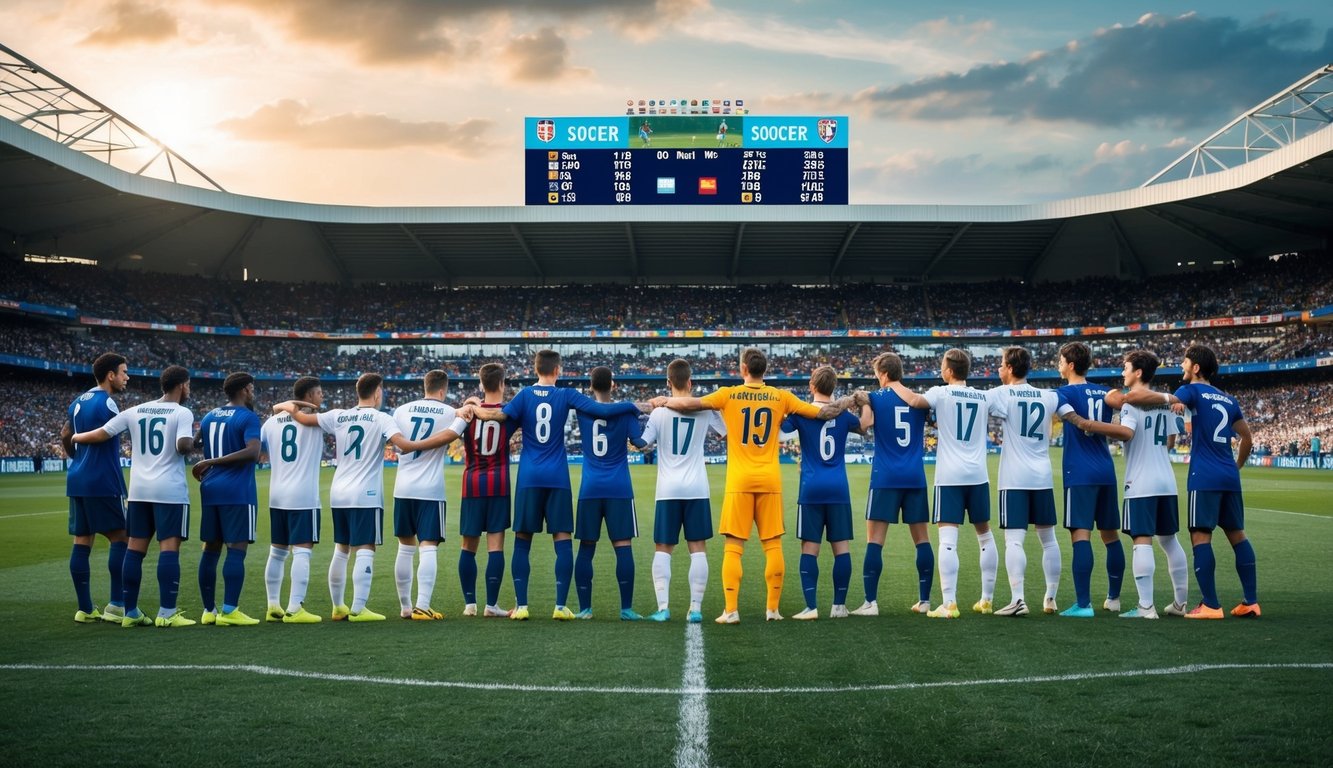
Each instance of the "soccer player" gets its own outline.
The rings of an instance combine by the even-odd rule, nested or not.
[[[1094,563],[1090,534],[1095,524],[1105,545],[1108,595],[1103,607],[1109,611],[1120,612],[1119,599],[1125,567],[1124,551],[1119,537],[1120,521],[1114,466],[1105,435],[1075,429],[1065,431],[1063,458],[1063,481],[1065,497],[1065,527],[1070,530],[1072,543],[1072,570],[1076,596],[1075,604],[1060,612],[1061,616],[1087,618],[1093,616],[1090,581]],[[1089,347],[1081,342],[1070,342],[1059,349],[1059,373],[1068,383],[1057,390],[1059,401],[1058,414],[1066,421],[1071,413],[1089,420],[1111,423],[1111,415],[1105,403],[1108,388],[1090,382],[1085,378],[1093,360]]]
[[[322,617],[305,609],[303,605],[308,588],[313,545],[319,541],[321,510],[319,473],[325,444],[323,431],[317,427],[303,425],[287,413],[278,413],[266,420],[261,429],[261,447],[271,466],[269,497],[271,545],[265,571],[267,602],[266,620],[295,624],[319,623]],[[293,385],[293,395],[296,401],[306,404],[313,411],[318,411],[323,402],[322,386],[315,376],[302,376]],[[292,560],[290,593],[285,610],[279,603],[286,561],[290,555]]]
[[[869,402],[862,410],[860,423],[863,430],[882,425],[874,430],[875,448],[866,510],[867,546],[863,564],[864,604],[850,613],[861,616],[878,616],[877,591],[883,566],[882,553],[889,523],[907,523],[915,548],[919,598],[909,609],[917,613],[929,613],[934,566],[934,554],[930,544],[927,525],[930,518],[926,495],[924,464],[924,411],[907,404],[915,395],[901,383],[903,371],[901,358],[895,353],[885,352],[874,359],[872,366],[881,388],[869,394]]]
[[[1034,526],[1042,545],[1042,559],[1046,585],[1044,606],[1053,612],[1061,573],[1061,556],[1054,528],[1057,521],[1049,447],[1053,418],[1060,404],[1056,391],[1031,386],[1027,381],[1032,356],[1024,347],[1013,346],[1003,349],[999,373],[1002,385],[988,392],[990,413],[1003,422],[1003,440],[998,476],[1000,526],[1005,536],[1005,567],[1011,589],[1011,602],[995,611],[995,615],[1017,617],[1028,615],[1029,609],[1025,602],[1025,579],[1027,559],[1024,543],[1029,525]]]
[[[725,118],[719,124],[716,135],[716,139],[719,147],[723,147],[725,146],[728,128]]]
[[[466,432],[466,422],[456,416],[455,409],[444,402],[448,381],[447,372],[432,369],[423,378],[424,398],[404,404],[394,410],[393,417],[401,431],[415,441],[443,433],[443,443],[428,451],[405,452],[400,455],[394,490],[394,532],[399,542],[395,566],[395,582],[400,603],[400,616],[414,620],[441,620],[444,615],[430,607],[437,574],[437,555],[439,543],[443,541],[446,512],[444,477],[445,446]],[[414,606],[411,599],[414,555],[419,553],[419,561],[416,572],[417,598]]]
[[[507,617],[510,612],[498,606],[505,565],[504,545],[506,532],[511,524],[509,465],[509,443],[513,432],[511,423],[476,419],[463,434],[466,462],[463,474],[460,519],[461,546],[458,567],[459,577],[465,603],[463,616],[475,616],[477,612],[476,587],[477,568],[476,557],[481,535],[486,533],[488,557],[485,575],[486,593],[484,617]],[[497,363],[487,363],[480,368],[478,377],[484,396],[475,407],[490,409],[503,408],[505,368]]]
[[[740,355],[743,385],[722,387],[703,397],[656,397],[651,404],[677,411],[720,410],[728,435],[728,460],[726,490],[719,530],[726,538],[723,562],[724,611],[715,621],[721,624],[739,624],[738,595],[742,574],[741,556],[752,529],[757,528],[766,558],[765,577],[767,587],[766,620],[782,620],[779,608],[786,566],[781,547],[781,537],[784,532],[780,469],[778,455],[779,443],[773,430],[791,413],[823,420],[832,419],[850,407],[864,405],[866,395],[862,391],[821,407],[804,402],[788,391],[764,385],[763,377],[767,368],[767,357],[757,348],[745,348]]]
[[[925,613],[929,618],[958,618],[960,614],[956,600],[956,587],[959,562],[957,551],[958,529],[965,519],[973,524],[978,540],[981,577],[981,597],[972,607],[975,612],[987,614],[992,612],[993,591],[998,567],[998,556],[989,526],[990,502],[986,447],[988,399],[985,393],[967,386],[966,381],[970,372],[971,358],[963,349],[953,348],[944,353],[941,364],[941,377],[946,384],[933,387],[924,394],[905,398],[911,407],[934,409],[938,442],[934,494],[934,519],[939,531],[939,567],[942,601],[938,607]]]
[[[1154,598],[1155,562],[1151,546],[1154,534],[1166,557],[1174,590],[1174,602],[1163,610],[1169,615],[1184,616],[1187,610],[1188,566],[1184,551],[1176,537],[1179,521],[1176,481],[1168,453],[1174,444],[1176,435],[1184,433],[1183,418],[1167,410],[1164,405],[1141,407],[1123,403],[1123,393],[1113,391],[1107,395],[1106,405],[1122,409],[1119,425],[1090,421],[1072,414],[1069,421],[1072,428],[1087,430],[1125,441],[1126,466],[1122,509],[1124,530],[1133,540],[1132,569],[1139,600],[1135,608],[1120,615],[1124,618],[1158,619]],[[1135,350],[1124,354],[1123,383],[1129,391],[1149,390],[1159,362],[1155,355],[1145,350]]]
[[[329,584],[333,621],[369,622],[385,620],[385,616],[366,607],[372,585],[375,548],[383,543],[383,459],[386,440],[403,453],[432,450],[448,440],[448,430],[420,441],[406,439],[392,415],[379,410],[383,397],[381,374],[365,372],[356,381],[357,406],[350,409],[335,409],[316,414],[302,412],[296,402],[289,401],[273,406],[274,411],[290,413],[297,423],[320,429],[335,436],[335,453],[338,462],[331,485],[330,502],[333,517],[335,549],[329,569]],[[350,608],[345,604],[346,571],[350,552],[353,548],[356,552],[353,576],[353,602]]]
[[[235,371],[224,379],[224,391],[229,403],[206,414],[195,439],[195,448],[202,446],[205,458],[193,466],[192,474],[199,481],[202,511],[200,537],[203,547],[198,576],[204,611],[200,621],[205,625],[250,626],[260,622],[240,611],[238,607],[245,577],[244,564],[248,545],[255,541],[257,521],[257,496],[255,470],[261,451],[261,421],[254,411],[254,377],[247,373]],[[216,605],[217,566],[224,541],[227,549],[223,570],[224,595],[220,613]]]
[[[69,566],[78,605],[74,619],[78,623],[93,623],[103,620],[119,624],[124,620],[122,575],[126,548],[125,485],[120,463],[120,440],[116,439],[93,445],[76,447],[72,439],[74,434],[98,429],[120,411],[112,395],[124,392],[129,380],[126,358],[110,351],[94,359],[93,372],[96,385],[71,402],[60,436],[66,455],[72,459],[67,475],[66,494],[69,499],[68,531],[73,540]],[[110,580],[110,596],[104,612],[98,610],[91,597],[90,558],[95,537],[100,534],[109,541],[108,569]]]
[[[512,565],[516,605],[510,616],[514,620],[528,620],[528,584],[532,535],[544,529],[552,535],[555,552],[556,603],[552,619],[573,620],[574,614],[566,605],[573,568],[571,534],[573,530],[573,504],[564,435],[569,413],[575,410],[603,420],[640,410],[632,403],[599,403],[576,390],[555,386],[561,371],[560,354],[552,350],[539,350],[533,358],[539,382],[522,390],[501,409],[469,407],[468,414],[480,419],[514,422],[514,429],[522,431],[522,452],[520,456],[514,527],[516,539]]]
[[[645,147],[651,146],[651,139],[652,129],[648,121],[645,119],[641,124],[639,128],[639,137]]]
[[[687,623],[702,623],[702,602],[709,574],[706,543],[713,535],[709,482],[704,457],[707,430],[725,438],[726,428],[717,411],[686,413],[659,407],[651,413],[643,432],[644,443],[657,445],[657,478],[655,495],[653,581],[658,610],[646,618],[658,622],[669,620],[668,596],[671,577],[671,556],[683,530],[690,557],[688,575],[690,594]],[[691,365],[683,359],[676,359],[667,365],[667,379],[672,397],[690,397],[693,390]]]
[[[183,405],[190,393],[190,373],[182,366],[169,366],[160,374],[161,398],[121,411],[100,428],[72,436],[74,443],[89,445],[105,442],[128,430],[131,438],[132,462],[126,518],[129,539],[123,567],[124,609],[123,627],[146,626],[173,627],[189,626],[196,623],[177,609],[180,577],[179,548],[189,534],[189,498],[183,456],[193,450],[193,414]],[[156,533],[160,550],[157,570],[161,607],[155,619],[141,613],[138,606],[143,564],[149,540]]]
[[[582,412],[577,414],[584,461],[574,533],[580,544],[573,572],[580,609],[575,618],[592,619],[593,558],[604,520],[608,537],[612,542],[616,560],[616,574],[621,598],[620,617],[621,621],[637,621],[643,618],[632,607],[635,573],[631,541],[638,535],[637,516],[627,458],[627,441],[643,448],[642,432],[637,410],[632,413],[625,413],[609,418],[595,418]],[[599,366],[590,370],[590,381],[594,399],[599,403],[609,403],[614,384],[611,368]]]
[[[1210,384],[1218,369],[1216,353],[1206,345],[1194,344],[1187,348],[1182,365],[1184,382],[1173,395],[1148,391],[1131,391],[1125,398],[1130,404],[1146,406],[1161,401],[1182,405],[1192,411],[1192,435],[1187,489],[1189,494],[1189,526],[1194,555],[1194,568],[1203,601],[1185,616],[1194,619],[1222,619],[1223,615],[1215,584],[1215,561],[1212,546],[1213,530],[1220,525],[1233,548],[1236,568],[1245,598],[1230,613],[1236,617],[1259,618],[1261,612],[1257,597],[1256,555],[1244,531],[1244,508],[1239,471],[1248,458],[1252,445],[1252,433],[1235,399]],[[1233,437],[1238,438],[1237,452],[1233,458],[1230,442]]]

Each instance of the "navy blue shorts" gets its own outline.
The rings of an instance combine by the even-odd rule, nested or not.
[[[797,536],[802,541],[818,542],[826,536],[828,542],[850,541],[852,537],[852,516],[850,504],[797,504]]]
[[[461,499],[460,522],[460,535],[467,537],[479,537],[484,533],[503,532],[511,527],[511,509],[509,496],[490,496],[488,497],[466,497]]]
[[[1091,530],[1095,527],[1099,530],[1119,530],[1121,526],[1117,496],[1117,487],[1113,485],[1065,487],[1065,508],[1064,527],[1071,530]]]
[[[257,519],[257,505],[202,505],[200,540],[204,542],[222,541],[226,543],[245,542],[253,543],[256,539]]]
[[[905,524],[930,522],[930,514],[925,487],[920,488],[871,488],[868,495],[865,519],[895,523],[901,522]]]
[[[419,542],[444,540],[446,509],[446,502],[441,500],[429,500],[394,498],[394,535],[398,537],[416,537]]]
[[[1007,489],[999,491],[999,508],[1000,528],[1005,529],[1025,529],[1029,526],[1054,526],[1057,522],[1057,516],[1053,489]]]
[[[637,516],[634,499],[579,499],[574,536],[581,541],[599,541],[603,521],[605,521],[608,537],[612,542],[631,539],[638,536]]]
[[[1188,526],[1190,530],[1212,530],[1220,526],[1224,531],[1244,530],[1244,506],[1242,493],[1238,491],[1192,490],[1189,494]]]
[[[1134,538],[1158,535],[1175,535],[1179,529],[1178,498],[1174,495],[1136,498],[1128,498],[1123,501],[1123,532]]]
[[[518,489],[514,499],[514,531],[520,533],[539,533],[543,531],[543,524],[547,533],[572,533],[574,529],[573,500],[571,490],[566,488],[526,487]]]
[[[335,543],[346,546],[383,545],[383,509],[378,507],[335,508],[332,509]]]
[[[654,521],[654,544],[677,546],[683,528],[686,541],[704,541],[713,538],[713,529],[710,500],[706,498],[699,499],[669,499],[656,501]]]
[[[990,521],[990,499],[989,482],[975,485],[935,486],[935,505],[933,522],[961,525],[965,522],[964,512],[966,511],[966,519],[973,524],[985,523]]]
[[[159,542],[169,538],[178,537],[184,540],[189,538],[189,504],[128,501],[126,511],[126,527],[129,537],[146,539],[155,536]]]
[[[119,496],[105,497],[69,497],[69,535],[74,536],[88,536],[98,533],[105,533],[126,529],[126,514],[124,498]]]
[[[319,542],[321,515],[321,509],[293,510],[270,508],[271,544],[286,546]]]

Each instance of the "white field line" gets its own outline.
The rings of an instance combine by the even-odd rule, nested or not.
[[[346,683],[506,692],[683,696],[688,695],[770,695],[913,691],[930,689],[1073,682],[1183,675],[1219,671],[1262,670],[1333,670],[1333,662],[1293,662],[1289,663],[1232,663],[1194,664],[1160,668],[1036,676],[835,686],[750,687],[743,688],[670,687],[594,686],[482,683],[313,672],[257,665],[201,665],[179,664],[146,665],[128,664],[40,664],[22,663],[0,664],[0,671],[77,672],[151,672],[168,671],[246,673],[267,676]]]
[[[0,515],[0,520],[5,520],[17,518],[23,518],[37,516],[43,516],[61,514],[67,514],[67,510],[55,510],[55,511],[24,513],[4,515]]]
[[[682,675],[682,696],[679,707],[678,732],[674,764],[678,768],[706,768],[709,764],[709,713],[705,694],[707,690],[703,640],[701,628],[699,624],[686,624],[686,652]]]
[[[1248,509],[1255,511],[1269,513],[1274,513],[1298,516],[1327,520],[1333,520],[1333,518],[1325,515],[1320,515],[1268,508],[1250,507]]]

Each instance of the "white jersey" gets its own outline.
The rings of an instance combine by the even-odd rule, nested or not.
[[[444,501],[444,462],[448,447],[442,446],[431,450],[411,452],[400,455],[393,494],[394,498]],[[423,440],[449,429],[460,435],[466,430],[466,421],[456,417],[455,409],[441,401],[432,399],[421,399],[403,405],[394,410],[393,417],[399,429],[412,440]]]
[[[330,490],[330,506],[340,508],[383,508],[383,450],[386,439],[402,432],[391,415],[373,408],[360,406],[350,409],[335,409],[318,415],[319,427],[335,435],[337,466]]]
[[[641,437],[647,444],[658,443],[656,499],[710,499],[710,488],[704,460],[706,433],[710,429],[719,436],[726,436],[726,429],[719,412],[710,410],[691,413],[681,413],[665,408],[656,408],[650,415]]]
[[[1125,449],[1126,461],[1124,499],[1160,496],[1175,496],[1177,492],[1176,478],[1168,454],[1168,436],[1184,434],[1184,419],[1166,408],[1143,409],[1126,403],[1121,410],[1120,423],[1134,432]]]
[[[960,486],[977,485],[988,482],[986,454],[988,399],[985,392],[961,385],[934,386],[923,395],[934,409],[937,428],[937,456],[934,482],[936,486]]]
[[[319,474],[324,446],[324,433],[320,428],[306,426],[296,422],[290,414],[284,413],[270,417],[261,428],[261,443],[271,465],[269,492],[269,509],[306,510],[321,508]]]
[[[1004,428],[997,482],[999,490],[1015,489],[1036,490],[1053,488],[1053,472],[1049,454],[1052,420],[1058,406],[1058,395],[1054,390],[1037,388],[1024,383],[1004,385],[988,391],[990,413],[1002,420]]]
[[[189,496],[186,482],[184,456],[177,451],[178,439],[193,437],[194,415],[190,410],[178,404],[158,400],[140,404],[119,413],[101,427],[113,437],[128,430],[130,434],[132,455],[128,500],[172,504],[189,504]]]

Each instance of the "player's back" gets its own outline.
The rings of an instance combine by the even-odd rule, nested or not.
[[[870,394],[870,405],[874,414],[874,440],[875,450],[872,464],[870,488],[924,488],[926,484],[923,458],[924,454],[924,436],[925,410],[910,407],[893,389],[883,388]]]
[[[572,390],[551,385],[536,384],[521,390],[503,409],[510,419],[515,419],[522,432],[522,449],[519,462],[518,488],[537,487],[570,488],[570,483],[565,444],[565,430],[570,408],[570,393],[579,394]]]
[[[330,490],[330,506],[344,508],[383,508],[383,452],[385,436],[400,432],[394,419],[388,414],[368,406],[358,406],[351,409],[329,411],[319,414],[319,425],[326,431],[332,432],[335,437],[335,460],[337,464]]]
[[[97,444],[76,445],[66,480],[66,495],[74,497],[125,496],[124,479],[120,464],[121,444],[119,436]],[[101,387],[94,387],[76,398],[69,407],[67,414],[75,434],[99,429],[120,411],[116,403]]]
[[[595,418],[580,412],[577,416],[583,453],[583,469],[581,478],[579,498],[633,498],[633,491],[629,473],[627,440],[640,438],[642,431],[637,416],[628,414],[605,418]]]
[[[177,403],[150,401],[128,409],[112,421],[122,421],[130,436],[132,460],[128,498],[133,501],[185,504],[190,503],[185,475],[184,456],[177,451],[178,439],[190,437],[193,424],[193,413]]]
[[[1175,476],[1169,457],[1168,443],[1170,436],[1184,433],[1183,418],[1166,408],[1143,409],[1127,403],[1121,408],[1121,425],[1133,430],[1133,435],[1125,444],[1124,497],[1128,499],[1178,494]]]
[[[791,412],[814,416],[820,409],[796,398],[792,393],[765,385],[745,384],[721,388],[701,399],[710,407],[720,411],[727,430],[727,492],[781,493],[781,475],[778,461],[779,441],[779,423]]]
[[[203,442],[204,459],[215,459],[244,449],[249,440],[260,438],[261,424],[257,415],[247,407],[229,404],[210,411],[201,422],[200,431]],[[210,505],[249,505],[258,503],[255,479],[255,461],[212,466],[200,483],[201,504]]]
[[[481,497],[508,496],[510,492],[509,468],[510,460],[509,442],[514,430],[512,422],[474,419],[463,434],[466,461],[462,483],[462,497]],[[502,403],[483,403],[478,407],[494,409],[502,407]]]
[[[323,431],[317,427],[306,426],[296,422],[290,414],[282,413],[266,419],[261,429],[261,442],[268,456],[271,469],[269,485],[269,507],[275,509],[298,510],[316,509],[320,507],[319,473],[324,447]]]
[[[1059,405],[1058,395],[1053,390],[1037,388],[1025,382],[1020,384],[1003,385],[989,391],[991,413],[1000,418],[1003,425],[1003,439],[998,474],[998,488],[1002,490],[1011,489],[1037,490],[1053,488],[1053,472],[1049,452],[1052,422]]]
[[[447,447],[441,446],[430,450],[401,453],[395,479],[394,498],[444,501],[444,463]],[[392,415],[399,429],[412,440],[423,440],[452,428],[458,433],[466,431],[464,423],[456,417],[455,409],[441,400],[421,399],[399,406]]]
[[[795,415],[787,417],[782,424],[783,431],[797,433],[801,447],[800,478],[798,504],[834,504],[851,503],[846,472],[845,449],[848,434],[859,427],[859,419],[846,411],[834,419],[822,420]]]
[[[977,485],[988,482],[986,452],[988,399],[986,393],[966,386],[956,385],[944,385],[930,388],[925,395],[934,410],[938,436],[935,481],[936,486]]]
[[[719,413],[715,411],[682,413],[659,407],[651,414],[643,435],[644,439],[657,444],[657,479],[655,496],[657,500],[709,498],[710,492],[704,455],[707,432],[710,428],[717,434],[725,436],[725,427]]]
[[[1174,395],[1192,411],[1192,437],[1187,487],[1192,490],[1241,490],[1239,473],[1231,447],[1231,440],[1236,434],[1232,425],[1244,417],[1235,398],[1208,384],[1191,383],[1180,386]]]
[[[1072,428],[1065,428],[1064,435],[1062,468],[1064,486],[1114,485],[1116,481],[1115,472],[1106,437]],[[1104,386],[1090,382],[1076,384],[1067,384],[1057,390],[1059,401],[1058,412],[1063,415],[1069,409],[1086,419],[1111,423],[1111,414],[1105,403],[1105,397],[1108,391]]]

